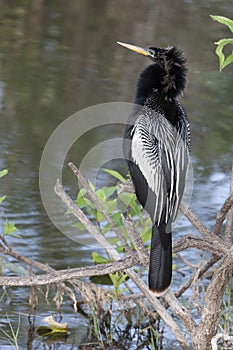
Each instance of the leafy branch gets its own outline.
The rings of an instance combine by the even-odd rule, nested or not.
[[[233,38],[224,38],[214,43],[218,46],[217,47],[215,51],[218,57],[219,57],[219,61],[220,71],[221,71],[227,66],[231,63],[233,62],[233,52],[226,57],[225,56],[223,52],[223,50],[227,44],[233,44]],[[233,21],[227,17],[210,15],[211,18],[219,23],[223,24],[229,28],[232,33],[233,31]]]

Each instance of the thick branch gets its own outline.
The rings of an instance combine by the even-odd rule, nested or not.
[[[48,272],[46,273],[55,271],[53,268],[46,264],[46,265],[29,258],[17,253],[7,240],[5,238],[3,235],[0,235],[0,240],[5,244],[0,243],[0,250],[3,254],[8,255],[16,259],[17,260],[22,262],[41,271]],[[72,290],[61,281],[57,283],[59,289],[63,292],[67,294],[73,302],[74,307],[76,310],[76,298]],[[10,278],[12,277],[8,277],[6,278]]]
[[[190,235],[186,235],[180,239],[173,244],[173,250],[175,253],[190,248],[196,248],[202,250],[207,251],[215,255],[222,257],[227,251],[227,249],[221,244],[217,244],[220,242],[213,240],[215,241],[210,241],[207,239],[195,236]]]
[[[233,203],[233,193],[232,195],[228,197],[225,201],[223,205],[217,214],[217,217],[215,225],[213,229],[213,231],[216,235],[221,236],[222,225],[229,211],[232,207]],[[228,225],[231,227],[231,232],[232,230],[232,223]]]
[[[103,275],[116,272],[116,271],[123,270],[135,265],[139,261],[136,255],[129,256],[121,260],[120,260],[106,264],[100,264],[95,266],[91,266],[55,271],[46,274],[40,275],[35,275],[15,277],[4,277],[0,276],[0,285],[15,286],[29,286],[42,285],[49,284],[57,282],[71,280],[77,278],[79,278]]]
[[[203,344],[210,344],[212,339],[216,332],[221,311],[221,305],[226,286],[228,282],[232,275],[233,269],[233,246],[227,254],[223,257],[218,266],[215,270],[211,281],[208,287],[205,295],[203,313],[199,325],[192,338],[195,345],[195,349],[202,350],[203,348]]]

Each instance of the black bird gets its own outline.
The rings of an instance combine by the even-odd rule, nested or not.
[[[150,215],[152,222],[152,232],[149,271],[149,289],[159,295],[163,294],[170,285],[172,276],[172,232],[171,223],[175,220],[184,190],[189,157],[190,137],[189,125],[185,111],[178,99],[186,85],[186,71],[184,53],[175,47],[161,48],[151,47],[147,49],[132,45],[118,42],[122,46],[148,57],[153,61],[140,75],[137,85],[135,101],[135,105],[126,125],[124,139],[124,152],[138,200]]]

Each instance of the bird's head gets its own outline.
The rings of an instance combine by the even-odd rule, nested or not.
[[[160,82],[161,86],[161,90],[166,94],[169,99],[175,97],[181,93],[185,87],[186,83],[186,79],[185,78],[187,70],[185,66],[186,60],[182,51],[173,46],[166,48],[160,48],[154,47],[144,48],[137,46],[120,42],[117,42],[118,44],[138,53],[148,57],[156,64],[160,67],[163,72],[163,76]]]

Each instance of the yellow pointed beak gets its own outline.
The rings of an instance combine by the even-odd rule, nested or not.
[[[143,48],[133,45],[125,43],[119,42],[116,43],[118,44],[129,49],[145,56],[148,56],[149,54],[148,49]]]

